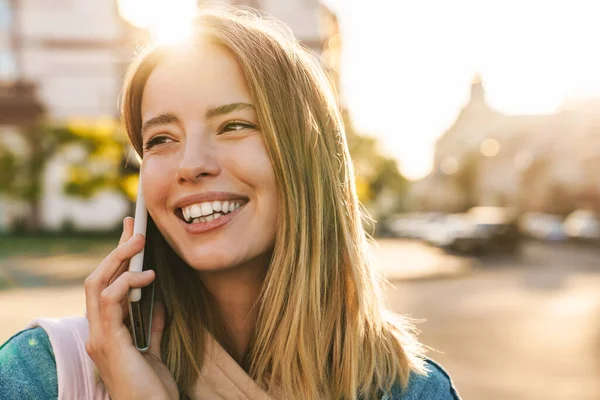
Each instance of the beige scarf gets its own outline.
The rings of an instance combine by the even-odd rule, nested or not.
[[[89,332],[87,319],[83,317],[67,317],[69,318],[53,319],[43,318],[34,320],[29,324],[28,328],[39,326],[45,330],[49,337],[56,360],[59,399],[98,399],[109,400],[110,398],[103,386],[96,384],[94,377],[94,364],[84,348]],[[192,398],[198,400],[270,400],[274,399],[259,387],[256,383],[218,343],[211,335],[206,335],[207,341],[205,361],[201,370],[201,374],[195,385]]]

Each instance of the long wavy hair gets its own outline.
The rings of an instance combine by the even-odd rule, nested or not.
[[[336,96],[329,78],[317,57],[301,45],[286,26],[245,9],[213,7],[200,11],[195,21],[195,31],[187,46],[209,42],[224,46],[233,54],[241,67],[258,113],[258,119],[276,179],[280,209],[272,258],[257,303],[257,321],[244,367],[251,377],[268,392],[281,394],[286,398],[317,399],[342,399],[375,398],[396,383],[406,387],[410,372],[425,373],[423,351],[408,320],[388,312],[383,298],[382,283],[369,258],[368,241],[362,222],[365,215],[358,201],[354,180],[355,176]],[[154,223],[150,220],[147,249],[156,273],[157,287],[166,307],[167,321],[161,350],[164,361],[173,374],[182,394],[190,393],[201,369],[205,332],[210,332],[227,350],[232,342],[199,276],[167,244]],[[122,117],[133,147],[142,157],[141,104],[144,87],[152,71],[162,60],[175,55],[171,47],[159,46],[143,50],[129,68],[121,100]]]

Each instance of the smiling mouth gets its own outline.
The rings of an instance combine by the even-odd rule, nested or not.
[[[191,205],[177,209],[175,213],[180,219],[189,224],[207,223],[234,212],[245,205],[249,201],[240,199],[239,200],[219,201],[205,202]]]

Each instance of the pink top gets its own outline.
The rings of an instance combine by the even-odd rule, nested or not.
[[[84,317],[68,317],[59,319],[41,318],[33,321],[27,326],[30,328],[39,326],[47,333],[55,356],[58,382],[58,399],[110,399],[109,395],[103,385],[96,383],[94,376],[94,364],[86,351],[85,346],[88,336],[88,320]],[[191,398],[201,400],[270,400],[275,399],[261,389],[255,382],[219,344],[211,335],[206,335],[208,341],[205,360]]]

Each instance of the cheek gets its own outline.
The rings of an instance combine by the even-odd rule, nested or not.
[[[252,189],[256,197],[257,205],[255,211],[259,214],[262,221],[273,227],[274,232],[277,221],[279,206],[277,185],[274,171],[266,149],[262,140],[255,140],[248,143],[234,152],[229,152],[222,161],[228,165],[229,172],[237,179],[243,182]]]
[[[163,201],[171,184],[174,179],[175,169],[171,167],[169,161],[164,157],[159,158],[151,156],[143,160],[142,176],[144,197],[149,210],[152,211],[153,206]]]
[[[274,171],[269,157],[263,141],[258,137],[254,140],[248,139],[244,146],[239,146],[235,152],[226,152],[223,159],[223,163],[229,166],[230,171],[239,179],[256,189],[259,194],[265,194],[271,191],[276,195],[276,184]]]

